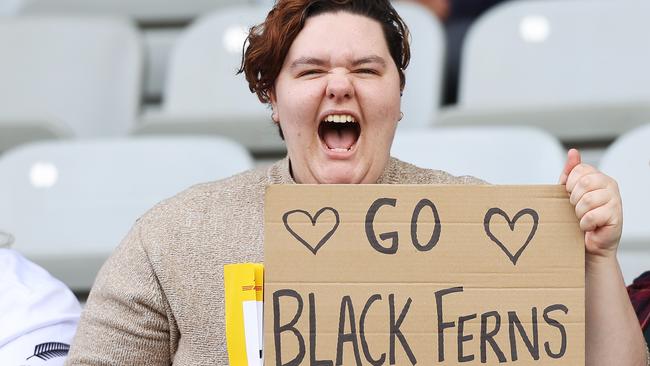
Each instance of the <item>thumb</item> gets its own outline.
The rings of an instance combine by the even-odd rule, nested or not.
[[[565,185],[569,175],[574,168],[581,163],[581,159],[580,152],[576,149],[570,149],[567,154],[567,160],[565,166],[559,179],[559,184]]]

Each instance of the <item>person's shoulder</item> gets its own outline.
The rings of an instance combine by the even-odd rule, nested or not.
[[[77,317],[81,309],[78,302],[68,287],[59,280],[50,275],[46,270],[26,258],[15,250],[7,248],[0,248],[0,294],[0,300],[0,314],[4,315],[12,311],[23,311],[27,312],[36,310],[30,303],[42,305],[51,300],[51,305],[43,306],[41,310],[46,309],[58,311],[62,313],[72,313]]]
[[[389,166],[387,171],[387,175],[384,180],[391,183],[402,184],[486,184],[486,182],[478,178],[471,176],[456,176],[441,170],[422,168],[395,158],[391,158],[389,162]]]
[[[194,214],[202,214],[228,206],[232,203],[254,199],[264,192],[264,188],[268,185],[267,168],[259,167],[220,180],[197,184],[157,204],[137,220],[141,224],[153,222],[172,221]]]
[[[200,207],[205,204],[211,203],[216,199],[223,200],[227,198],[237,198],[241,195],[245,195],[262,190],[268,183],[267,172],[267,168],[263,167],[258,167],[220,180],[197,184],[181,192],[175,196],[160,203],[159,206],[183,206]]]
[[[57,365],[61,364],[72,340],[81,311],[81,307],[72,292],[61,282],[53,277],[44,269],[28,260],[16,251],[4,248],[0,248],[0,303],[0,359],[9,363],[31,365],[33,361],[52,354],[52,362],[47,364]],[[59,353],[51,354],[55,350]]]

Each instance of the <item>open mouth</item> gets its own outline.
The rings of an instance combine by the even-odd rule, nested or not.
[[[330,151],[337,152],[346,152],[352,150],[359,138],[361,131],[360,125],[353,116],[345,114],[341,115],[329,115],[319,124],[318,133],[321,140]]]

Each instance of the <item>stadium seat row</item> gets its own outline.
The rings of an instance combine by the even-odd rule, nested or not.
[[[0,50],[7,49],[9,57],[0,59],[0,78],[8,81],[0,86],[0,127],[3,131],[0,151],[34,138],[124,136],[130,134],[147,134],[212,133],[231,137],[241,142],[253,151],[281,151],[284,147],[270,120],[270,111],[250,92],[242,75],[235,75],[240,63],[246,29],[264,18],[268,10],[266,6],[241,6],[225,8],[201,18],[189,27],[175,43],[166,77],[162,107],[158,111],[140,114],[138,109],[142,91],[143,67],[143,39],[131,24],[119,18],[66,16],[37,16],[5,18],[0,23]],[[400,12],[423,25],[423,31],[414,33],[413,44],[419,46],[409,71],[419,76],[412,79],[403,101],[407,118],[401,124],[426,126],[433,119],[434,103],[420,102],[439,99],[439,89],[434,81],[441,79],[441,66],[442,38],[438,23],[430,14],[411,4],[406,4]]]
[[[214,137],[129,137],[123,138],[56,141],[27,144],[12,150],[0,157],[0,241],[10,238],[15,248],[78,291],[88,291],[99,268],[137,218],[156,203],[194,184],[223,178],[252,167],[252,159],[244,147],[226,139]],[[457,175],[473,175],[497,184],[555,184],[564,164],[564,152],[556,138],[541,130],[530,127],[463,127],[432,129],[426,133],[405,133],[397,136],[392,151],[393,155],[424,167],[447,170]],[[625,277],[628,283],[650,264],[650,227],[646,211],[650,201],[647,190],[650,184],[650,128],[649,124],[621,137],[610,147],[603,158],[601,169],[618,179],[623,197],[625,222],[620,258]]]
[[[213,5],[219,9],[197,19],[177,37],[174,32],[141,34],[131,22],[119,18],[82,15],[55,16],[52,9],[69,10],[89,1],[25,0],[25,3],[57,3],[69,6],[53,8],[43,5],[40,11],[23,11],[48,15],[17,16],[0,18],[0,119],[0,151],[33,139],[83,137],[100,137],[153,134],[217,134],[234,138],[255,153],[283,151],[283,145],[270,121],[270,111],[250,93],[242,76],[236,76],[247,28],[263,19],[270,5],[219,6],[220,2],[194,1],[195,9],[203,10]],[[440,101],[444,40],[439,22],[424,9],[410,3],[396,3],[397,9],[411,27],[413,56],[407,75],[407,86],[403,100],[404,119],[401,129],[467,125],[533,125],[549,131],[563,141],[610,141],[625,131],[650,121],[650,74],[646,70],[650,60],[650,2],[639,0],[617,1],[571,0],[524,0],[504,3],[485,14],[469,32],[462,60],[459,105],[441,110]],[[156,110],[142,110],[141,97],[146,91],[155,92],[156,87],[162,88],[162,105]],[[141,20],[137,11],[122,11]],[[109,2],[97,0],[96,9]]]
[[[565,141],[606,141],[634,127],[647,122],[650,117],[650,75],[648,68],[650,61],[650,2],[643,0],[612,1],[608,0],[536,0],[507,2],[489,11],[475,23],[469,32],[465,43],[461,65],[458,105],[444,112],[436,123],[443,125],[476,124],[524,124],[542,127]]]

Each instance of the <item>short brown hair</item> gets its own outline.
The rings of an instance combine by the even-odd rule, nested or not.
[[[269,103],[276,79],[279,74],[290,46],[304,26],[306,19],[322,13],[342,11],[365,16],[375,20],[381,24],[390,54],[398,68],[401,90],[405,85],[405,78],[404,71],[410,62],[409,29],[388,0],[278,0],[264,22],[251,28],[247,39],[248,47],[244,52],[239,73],[244,73],[248,82],[251,92],[255,92],[262,103]]]

